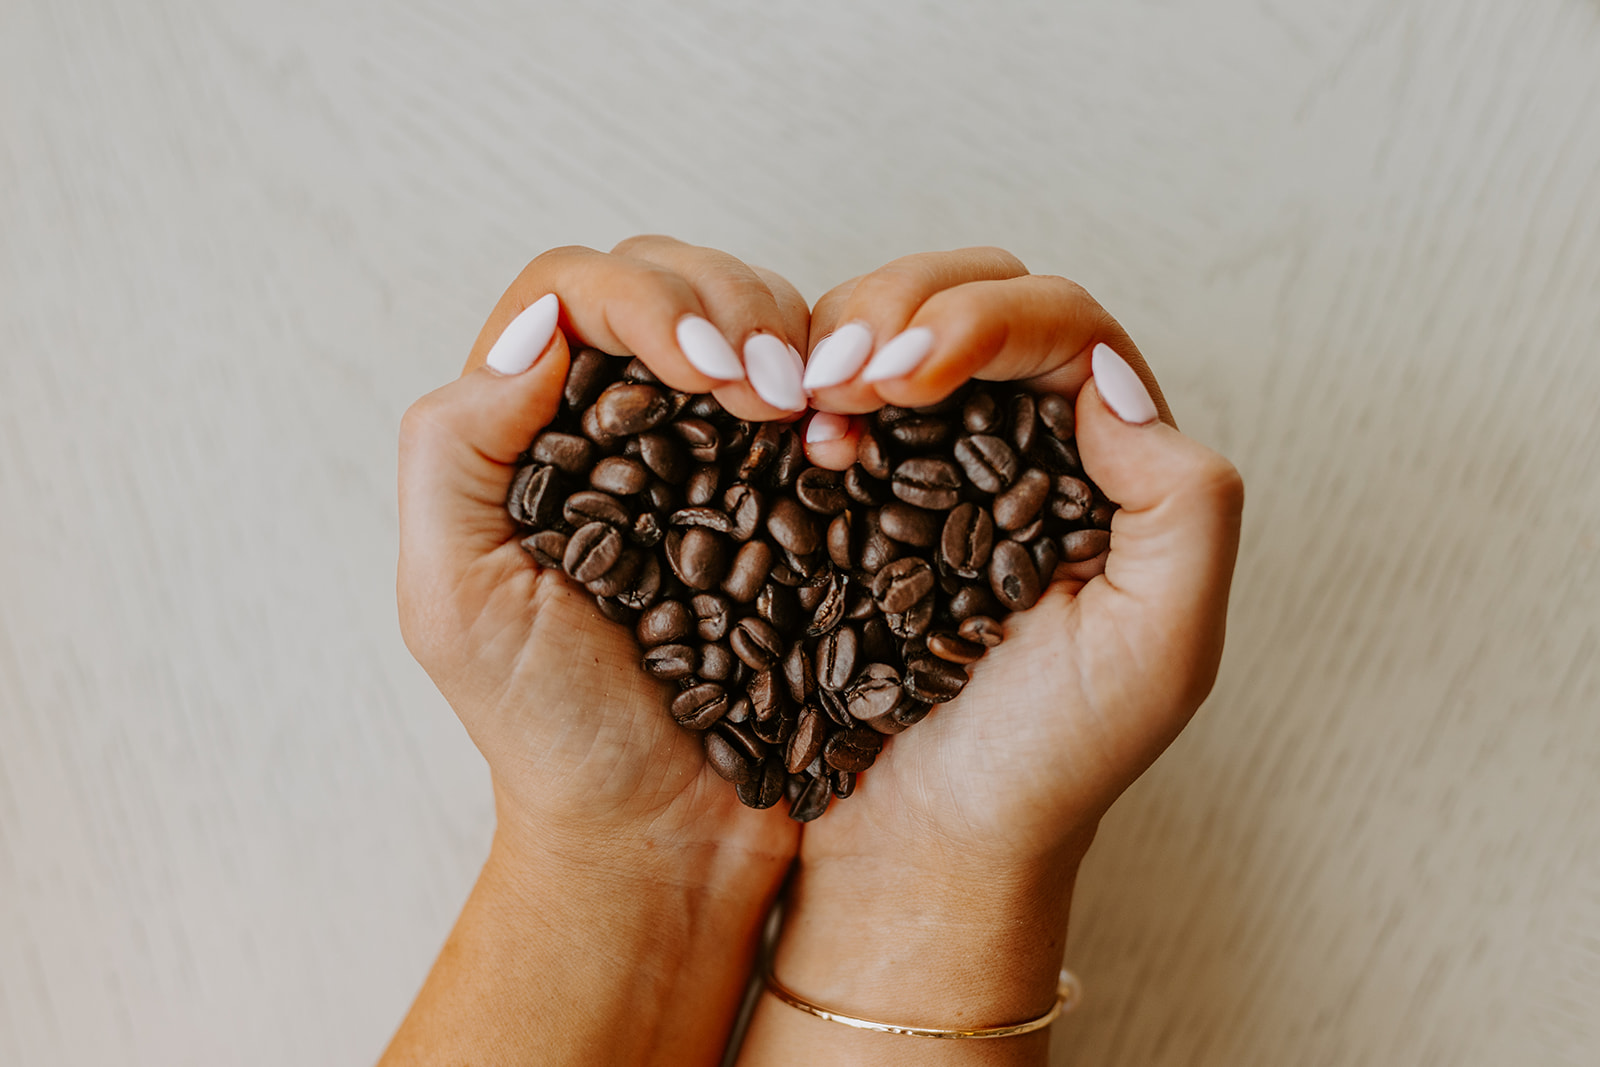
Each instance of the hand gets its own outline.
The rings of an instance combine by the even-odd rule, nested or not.
[[[1240,476],[1225,459],[1177,432],[1143,359],[1114,319],[1081,289],[1065,279],[1029,275],[1016,259],[993,248],[907,257],[825,294],[813,311],[812,336],[836,339],[813,350],[806,375],[819,412],[863,413],[885,404],[920,406],[941,400],[970,378],[1016,380],[1075,399],[1078,444],[1085,471],[1120,508],[1107,556],[1061,570],[1034,608],[1005,621],[1006,639],[975,666],[966,689],[911,730],[893,737],[851,797],[805,828],[790,918],[777,960],[780,977],[798,991],[848,1010],[915,1025],[992,1024],[1022,1020],[1048,1006],[1061,956],[1072,878],[1102,813],[1174,738],[1211,688],[1219,660],[1242,505]],[[818,414],[807,433],[812,461],[838,469],[851,463],[862,420]],[[761,1048],[763,1028],[810,1025],[767,1002],[748,1048]],[[844,1040],[843,1028],[817,1024],[805,1037]],[[886,1051],[929,1052],[869,1034]]]

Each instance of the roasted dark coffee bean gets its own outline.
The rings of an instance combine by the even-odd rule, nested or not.
[[[835,573],[830,578],[824,590],[824,595],[813,611],[811,622],[806,631],[807,636],[815,637],[831,631],[843,622],[849,597],[849,585],[847,579]]]
[[[955,634],[941,632],[929,635],[927,642],[928,650],[936,657],[951,662],[965,665],[974,663],[981,659],[987,650],[985,645],[959,636]]]
[[[899,704],[891,714],[891,718],[903,728],[914,725],[927,716],[932,709],[932,704],[908,697]]]
[[[1090,525],[1098,529],[1109,530],[1116,510],[1115,505],[1103,501],[1095,504],[1090,510],[1088,518]]]
[[[624,443],[624,439],[608,432],[601,426],[596,408],[592,405],[582,411],[578,428],[584,437],[600,450],[610,452]]]
[[[858,543],[856,551],[856,562],[863,571],[872,575],[901,554],[900,545],[883,530],[881,510],[875,509],[865,513],[856,524]]]
[[[589,483],[593,489],[620,496],[627,496],[642,492],[651,482],[651,472],[640,461],[624,456],[609,456],[600,460],[590,472]]]
[[[726,711],[729,703],[727,692],[721,685],[714,683],[702,683],[680,693],[672,700],[671,713],[680,724],[690,729],[703,730],[710,728]]]
[[[659,384],[659,379],[642,359],[634,356],[625,364],[621,376],[626,381],[647,384]]]
[[[815,690],[815,682],[810,655],[802,642],[793,642],[782,660],[781,672],[790,696],[796,704],[803,704]]]
[[[764,500],[760,491],[746,484],[734,484],[723,495],[723,510],[734,520],[730,534],[737,541],[747,541],[757,532],[763,516]]]
[[[817,683],[819,688],[836,691],[846,687],[854,675],[859,639],[855,630],[849,627],[840,627],[822,636],[818,641],[815,654]]]
[[[958,622],[975,615],[990,615],[1003,613],[1001,607],[989,588],[986,575],[981,585],[976,583],[965,585],[951,596],[946,608],[951,617]]]
[[[945,520],[940,539],[940,560],[949,571],[966,578],[977,578],[983,571],[992,550],[994,538],[994,524],[987,510],[975,503],[962,503],[951,510]]]
[[[852,501],[870,506],[880,505],[889,499],[889,493],[883,482],[873,478],[857,463],[848,468],[844,473],[842,483],[845,491]]]
[[[1071,474],[1081,470],[1081,461],[1076,447],[1073,443],[1061,441],[1046,433],[1037,434],[1035,445],[1029,456],[1048,472],[1054,475]]]
[[[1002,492],[1015,482],[1020,466],[1016,453],[1002,438],[988,434],[975,434],[958,439],[954,447],[954,454],[968,480],[982,491],[993,494]]]
[[[891,476],[891,463],[887,449],[876,431],[869,430],[862,433],[857,445],[857,462],[868,475],[881,481],[887,481]]]
[[[595,402],[596,415],[602,428],[607,433],[620,436],[636,435],[652,429],[664,421],[670,414],[670,406],[662,390],[653,385],[629,383],[617,383],[606,388]]]
[[[825,468],[813,467],[802,472],[795,481],[795,495],[799,502],[811,511],[830,516],[838,515],[848,507],[850,499],[842,487],[842,480],[839,473]]]
[[[746,692],[751,704],[756,720],[760,721],[772,718],[781,714],[785,706],[781,683],[772,670],[759,670],[751,674],[746,687]]]
[[[767,531],[778,545],[798,555],[808,555],[819,547],[817,524],[812,515],[797,502],[787,497],[781,497],[773,502],[766,521]]]
[[[920,637],[929,631],[932,621],[934,598],[928,597],[923,599],[910,609],[902,613],[890,613],[883,616],[891,632],[903,638]]]
[[[899,678],[899,674],[890,664],[874,663],[868,665],[844,692],[845,707],[853,718],[864,721],[886,714],[894,708],[902,698],[903,691]]]
[[[824,813],[831,799],[831,781],[827,776],[812,778],[793,801],[788,814],[792,820],[803,823],[815,820]]]
[[[748,480],[768,465],[776,458],[781,438],[781,427],[774,423],[762,423],[752,437],[745,456],[738,470],[739,480]]]
[[[783,706],[777,711],[765,718],[757,716],[752,723],[752,727],[757,737],[770,745],[776,746],[785,744],[792,733],[796,722],[795,713],[789,710],[787,706]]]
[[[962,620],[957,633],[963,638],[990,648],[997,646],[1003,641],[1004,633],[1001,624],[992,618],[980,615],[975,615]]]
[[[609,620],[622,626],[631,628],[637,621],[638,611],[617,598],[598,596],[594,598],[596,607],[602,616]]]
[[[853,582],[847,586],[847,596],[845,610],[845,618],[854,621],[860,621],[873,617],[877,612],[876,604],[869,588]]]
[[[885,620],[881,615],[876,615],[861,623],[858,657],[871,662],[887,662],[895,656],[896,641]]]
[[[1056,569],[1061,560],[1060,548],[1056,540],[1050,537],[1041,537],[1029,545],[1040,580],[1041,590],[1048,587],[1054,577]]]
[[[1040,421],[1054,438],[1064,441],[1072,438],[1075,431],[1075,418],[1073,403],[1059,394],[1046,393],[1038,396],[1036,400],[1036,410]]]
[[[627,589],[618,595],[618,600],[625,606],[635,610],[643,610],[655,603],[662,586],[662,577],[661,567],[655,554],[646,552],[640,570]]]
[[[695,674],[699,659],[697,651],[694,647],[684,644],[663,644],[649,649],[643,658],[642,665],[646,671],[655,677],[667,680],[675,680],[689,677]]]
[[[1033,558],[1025,546],[1015,541],[1005,540],[995,546],[988,570],[991,589],[1001,604],[1010,611],[1022,611],[1032,607],[1040,595],[1039,576]]]
[[[803,623],[805,616],[800,607],[793,588],[769,579],[757,595],[755,603],[757,615],[769,622],[781,633],[794,633]],[[779,570],[775,564],[773,572]]]
[[[851,512],[845,511],[836,516],[830,523],[826,532],[825,541],[829,557],[835,566],[844,570],[851,569],[854,565],[855,550],[852,541],[852,534],[854,519]]]
[[[759,763],[740,751],[716,728],[703,734],[707,762],[718,775],[735,784],[747,783],[753,779],[759,767]]]
[[[992,514],[996,525],[1005,530],[1014,530],[1028,525],[1039,515],[1052,487],[1051,477],[1039,468],[1030,468],[1022,473],[1013,485],[994,499],[992,506]]]
[[[795,730],[787,744],[785,766],[790,773],[799,773],[815,760],[820,753],[827,736],[827,723],[823,715],[814,707],[805,707],[799,714]]]
[[[731,632],[729,642],[734,654],[753,669],[764,670],[777,663],[784,649],[783,639],[772,625],[765,620],[754,616],[741,619]]]
[[[896,443],[906,448],[921,450],[933,449],[947,441],[952,431],[949,421],[939,417],[918,415],[897,420],[886,428],[890,436]]]
[[[762,763],[758,778],[736,785],[736,794],[741,802],[750,808],[765,809],[774,806],[783,797],[788,779],[780,760],[770,756]]]
[[[681,501],[677,488],[662,479],[654,479],[643,495],[643,503],[658,513],[665,513],[676,510]]]
[[[622,553],[623,539],[614,526],[603,522],[591,522],[578,529],[570,538],[563,559],[563,567],[567,574],[579,582],[593,581],[614,566]]]
[[[681,641],[695,631],[695,619],[687,606],[677,600],[664,600],[641,613],[636,630],[636,636],[642,646],[648,649],[660,645]]]
[[[906,691],[916,699],[932,704],[945,702],[959,695],[969,680],[967,672],[961,664],[930,656],[915,660],[908,664],[904,681]]]
[[[1049,511],[1057,518],[1071,522],[1082,521],[1088,514],[1094,503],[1093,492],[1083,480],[1069,475],[1059,475],[1053,481],[1053,492],[1049,500]]]
[[[1019,454],[1027,454],[1032,448],[1037,429],[1036,402],[1031,394],[1022,393],[1013,397],[1010,403],[1011,429],[1011,440]]]
[[[991,393],[979,392],[969,397],[963,404],[962,413],[962,425],[969,434],[988,434],[994,432],[1001,424],[1003,416],[999,405]]]
[[[716,498],[720,483],[720,471],[715,463],[704,463],[696,466],[685,483],[684,492],[686,502],[691,506],[705,506],[711,504]]]
[[[630,537],[637,543],[646,547],[653,547],[660,543],[665,534],[665,528],[659,513],[652,511],[644,511],[634,521],[630,531]]]
[[[625,548],[616,564],[600,577],[585,584],[586,589],[592,594],[602,597],[618,597],[631,586],[642,567],[647,555],[638,549]]]
[[[642,435],[638,438],[639,446],[638,458],[658,477],[669,484],[681,484],[688,474],[689,466],[683,447],[677,440],[659,432]]]
[[[674,526],[698,527],[720,534],[727,534],[731,532],[733,525],[731,518],[725,513],[714,508],[704,506],[683,508],[673,512],[669,519],[669,523]]]
[[[875,760],[883,745],[882,735],[865,727],[857,727],[835,732],[824,745],[823,758],[828,766],[839,770],[858,772],[868,769]]]
[[[715,594],[703,593],[694,596],[689,603],[695,617],[696,634],[704,641],[720,641],[728,636],[734,623],[734,614],[729,598]]]
[[[839,693],[828,689],[819,689],[816,693],[816,702],[824,711],[830,720],[839,726],[850,727],[854,725],[854,721],[848,711],[843,698]]]
[[[959,493],[962,483],[961,474],[956,465],[947,460],[929,456],[919,456],[904,461],[894,469],[891,485],[892,492],[900,499],[916,507],[930,509],[949,509],[959,502]]]
[[[835,769],[830,771],[828,778],[833,795],[839,799],[846,799],[853,794],[857,784],[857,773]]]
[[[742,545],[736,555],[722,584],[722,590],[738,603],[747,603],[755,598],[766,580],[772,566],[773,558],[771,547],[764,541],[749,541]]]
[[[512,518],[520,524],[534,525],[525,513],[523,505],[523,495],[535,473],[549,468],[529,463],[517,470],[507,493],[506,507]]]
[[[586,475],[593,462],[595,454],[595,444],[582,436],[546,430],[534,439],[531,450],[531,458],[536,462],[552,466],[570,475]]]
[[[569,411],[580,411],[590,405],[603,389],[611,374],[611,357],[593,348],[579,347],[571,355],[567,378],[564,386],[563,395]]]
[[[573,527],[578,527],[594,522],[604,522],[620,528],[632,527],[633,518],[621,502],[609,494],[593,490],[585,490],[573,494],[567,498],[562,511],[564,520]]]
[[[729,684],[733,678],[738,661],[728,645],[721,643],[708,643],[700,647],[696,672],[703,680]]]
[[[720,431],[711,421],[693,417],[677,419],[671,426],[671,430],[687,447],[692,459],[704,463],[714,462],[717,458],[722,444]]]
[[[1045,513],[1041,512],[1030,523],[1008,532],[1009,538],[1020,543],[1031,544],[1042,535],[1045,525]]]
[[[753,712],[748,697],[740,697],[731,703],[719,725],[736,724],[744,724],[751,719]]]
[[[777,452],[768,475],[771,484],[777,488],[788,489],[794,486],[798,476],[807,464],[803,441],[792,429],[787,429],[781,434]]]
[[[896,541],[920,547],[928,547],[936,544],[942,529],[943,518],[936,513],[901,501],[894,501],[877,510],[878,520],[883,532]]]
[[[827,574],[831,565],[827,559],[825,552],[819,551],[806,555],[800,555],[783,548],[781,554],[782,561],[798,575],[800,580],[798,585],[810,585]]]
[[[1109,548],[1111,535],[1108,531],[1097,529],[1076,530],[1061,536],[1062,553],[1066,562],[1073,563],[1083,562],[1092,559]]]
[[[804,583],[796,588],[796,595],[801,608],[804,612],[813,613],[827,594],[829,584],[835,573],[829,569],[820,569],[806,578]]]
[[[760,761],[767,753],[767,745],[755,736],[752,723],[747,722],[747,718],[733,719],[733,710],[732,708],[716,728],[738,752],[753,761]],[[748,707],[748,700],[742,700],[744,704]]]
[[[880,609],[886,614],[905,613],[931,593],[937,583],[934,571],[925,560],[917,557],[906,557],[894,561],[880,570],[873,579],[872,590]]]
[[[569,539],[568,535],[556,530],[542,530],[521,540],[521,544],[539,566],[547,569],[563,567],[565,553]]]
[[[686,585],[699,591],[716,587],[726,571],[729,554],[727,543],[712,531],[699,527],[689,527],[682,534],[675,570]]]

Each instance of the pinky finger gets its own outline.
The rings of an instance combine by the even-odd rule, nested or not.
[[[805,447],[808,458],[814,465],[834,470],[844,470],[855,462],[863,424],[860,418],[826,412],[817,412],[810,417],[805,430]]]

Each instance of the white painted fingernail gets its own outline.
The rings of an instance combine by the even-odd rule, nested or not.
[[[832,442],[843,439],[848,431],[850,421],[848,416],[825,412],[817,412],[811,419],[807,427],[805,441],[809,444]]]
[[[713,324],[700,316],[686,315],[676,325],[676,336],[680,349],[691,364],[707,376],[726,381],[742,380],[746,374],[733,348]]]
[[[871,329],[864,323],[852,321],[840,327],[818,344],[806,368],[803,387],[810,392],[847,381],[858,372],[871,352],[872,340]]]
[[[924,327],[914,327],[900,333],[880,348],[862,375],[862,380],[869,383],[902,377],[915,369],[926,357],[931,350],[934,339],[932,331]]]
[[[757,394],[769,404],[786,411],[803,411],[806,402],[799,371],[786,343],[775,335],[758,332],[746,340],[744,347],[745,366],[749,382]]]
[[[1097,345],[1092,354],[1092,375],[1100,396],[1117,416],[1125,422],[1136,425],[1146,424],[1158,418],[1158,412],[1143,382],[1127,362],[1108,346],[1102,343]]]
[[[527,370],[548,347],[555,333],[559,316],[559,301],[556,294],[550,293],[540,298],[522,311],[509,323],[495,342],[486,357],[486,366],[503,375],[515,375]]]

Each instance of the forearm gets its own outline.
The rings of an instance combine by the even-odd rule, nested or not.
[[[509,847],[499,839],[428,979],[382,1060],[381,1067],[417,1064],[717,1064],[723,1051],[754,956],[761,923],[784,871],[778,860],[692,855],[643,856],[622,865],[598,854],[593,865]]]
[[[845,865],[802,866],[797,873],[773,971],[785,985],[807,1000],[859,1017],[901,1025],[938,1028],[981,1028],[1021,1022],[1040,1016],[1054,1005],[1077,858],[1066,854],[1013,871],[961,870],[958,865],[928,869],[921,875],[897,860],[855,859]],[[1048,1029],[1001,1039],[945,1040],[870,1032],[819,1019],[769,997],[763,997],[742,1050],[741,1067],[791,1063],[786,1050],[806,1047],[817,1061],[838,1064],[1044,1064],[1048,1057]]]

